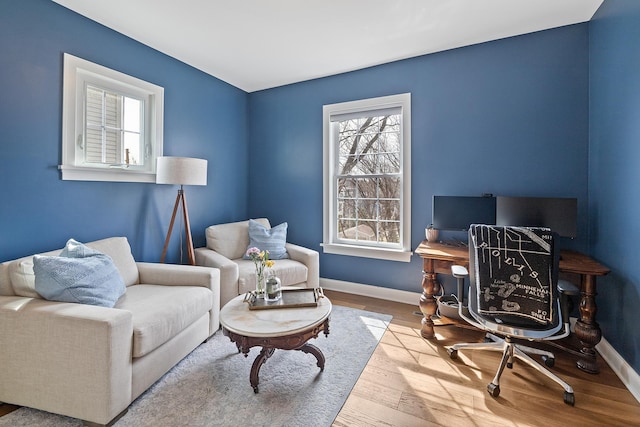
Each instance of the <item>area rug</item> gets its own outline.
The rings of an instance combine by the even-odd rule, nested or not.
[[[234,426],[330,426],[339,412],[389,324],[391,316],[334,305],[331,316],[329,337],[322,334],[309,342],[320,348],[326,357],[325,369],[321,373],[314,356],[302,352],[277,350],[262,367],[260,373],[259,393],[255,394],[249,382],[249,373],[253,362],[259,352],[259,348],[253,348],[246,359],[220,330],[214,337],[196,349],[130,405],[128,412],[113,427]],[[23,407],[0,418],[0,426],[59,427],[82,427],[80,420]]]

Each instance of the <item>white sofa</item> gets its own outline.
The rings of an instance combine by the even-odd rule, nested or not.
[[[255,290],[256,286],[255,266],[252,260],[242,259],[250,244],[249,233],[249,220],[237,222],[220,224],[211,226],[206,229],[206,247],[195,249],[196,265],[214,267],[220,269],[220,306],[222,307],[233,298],[244,293]],[[276,260],[273,269],[280,279],[283,286],[290,286],[314,288],[319,286],[319,253],[314,250],[286,242],[285,248],[289,258]],[[267,228],[271,227],[268,219],[264,218],[254,220]]]
[[[127,286],[125,294],[119,298],[113,308],[85,304],[50,301],[39,298],[37,293],[24,287],[32,257],[3,262],[0,268],[0,402],[31,407],[80,419],[90,424],[106,425],[118,419],[126,410],[130,403],[184,357],[219,329],[219,270],[210,268],[135,262],[127,238],[115,237],[85,244],[110,256]],[[61,251],[53,251],[45,255],[58,255]]]

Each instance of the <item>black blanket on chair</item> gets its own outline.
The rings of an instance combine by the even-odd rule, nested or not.
[[[552,322],[554,309],[552,292],[556,292],[552,286],[554,279],[553,234],[547,229],[540,228],[506,227],[483,225],[473,225],[471,229],[472,241],[476,262],[474,274],[478,293],[478,310],[481,315],[487,315],[500,319],[542,325]]]

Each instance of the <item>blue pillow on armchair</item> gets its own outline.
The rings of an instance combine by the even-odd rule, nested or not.
[[[34,255],[33,259],[36,291],[44,298],[49,300],[87,304],[108,307],[113,307],[118,299],[125,293],[126,289],[124,282],[112,259],[107,255],[84,245],[70,238],[59,256]]]
[[[288,254],[285,248],[288,224],[285,222],[269,229],[265,227],[255,220],[249,219],[249,238],[250,242],[248,248],[256,247],[262,251],[269,251],[269,259],[275,260],[288,258]],[[249,259],[245,252],[244,258]]]

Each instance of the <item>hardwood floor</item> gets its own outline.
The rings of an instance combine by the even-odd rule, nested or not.
[[[482,341],[483,334],[478,331],[452,326],[436,326],[437,340],[425,340],[420,335],[421,316],[416,315],[417,306],[392,302],[325,290],[325,294],[336,304],[394,315],[393,320],[333,424],[334,427],[375,426],[546,426],[640,426],[640,404],[627,389],[603,360],[599,359],[601,374],[595,375],[586,374],[575,367],[576,357],[555,348],[556,362],[553,371],[573,387],[576,401],[574,408],[563,403],[563,388],[517,360],[512,370],[506,369],[501,378],[501,395],[497,398],[490,397],[485,387],[493,379],[499,362],[499,353],[483,351],[459,351],[457,360],[450,360],[445,346],[460,342]]]
[[[482,351],[470,352],[460,351],[458,360],[450,360],[444,347],[457,342],[482,341],[482,332],[454,326],[441,326],[436,328],[437,340],[425,340],[420,335],[420,316],[415,314],[418,305],[410,305],[325,290],[326,294],[334,304],[393,315],[393,320],[333,424],[334,427],[385,426],[517,426],[571,427],[576,426],[640,426],[640,405],[604,361],[599,359],[601,371],[598,375],[587,374],[575,368],[575,357],[555,349],[556,364],[553,370],[573,387],[576,399],[575,408],[564,404],[562,388],[528,367],[516,361],[513,370],[505,370],[501,382],[501,395],[494,399],[486,392],[486,386],[494,376],[499,360],[498,353]],[[0,416],[15,409],[13,405],[0,405]]]

